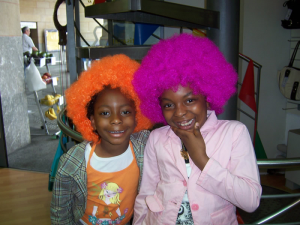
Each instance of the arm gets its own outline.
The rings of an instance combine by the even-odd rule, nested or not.
[[[38,51],[38,50],[35,46],[31,38],[32,37],[30,37],[26,35],[25,37],[27,38],[25,39],[27,44],[28,44],[28,46],[32,48],[33,51]]]
[[[156,155],[153,142],[153,133],[151,133],[149,138],[147,142],[144,154],[144,167],[141,185],[140,191],[136,199],[134,209],[134,217],[133,224],[137,225],[142,224],[142,223],[145,218],[148,211],[148,208],[146,204],[145,199],[148,195],[153,195],[156,189],[157,185],[160,180],[160,176],[157,161]]]
[[[262,190],[260,182],[258,169],[253,147],[247,128],[243,125],[239,124],[233,129],[233,142],[228,165],[226,168],[222,167],[220,163],[212,158],[209,159],[198,179],[197,184],[201,186],[208,191],[225,199],[240,208],[248,212],[253,212],[259,205]]]
[[[55,179],[52,196],[52,198],[50,210],[51,224],[55,225],[74,224],[73,218],[71,210],[72,194],[72,188],[73,178],[69,176],[69,177],[63,175],[62,172],[61,167],[67,159],[66,158],[64,154],[62,157],[61,155],[60,161],[58,167],[59,168],[56,174]]]

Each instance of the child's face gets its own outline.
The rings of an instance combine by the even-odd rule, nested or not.
[[[105,189],[104,194],[107,198],[111,198],[115,196],[116,194],[117,193],[111,190],[106,190]]]
[[[207,109],[208,105],[206,101],[204,96],[200,95],[194,95],[193,90],[188,87],[179,86],[176,92],[170,89],[165,91],[161,96],[161,106],[164,117],[169,125],[173,127],[176,127],[183,130],[192,131],[196,122],[198,122],[200,127],[205,123],[207,116]]]
[[[134,103],[128,99],[121,93],[119,89],[105,89],[99,93],[94,106],[94,115],[91,116],[91,120],[93,128],[96,129],[101,138],[101,143],[111,145],[123,145],[129,143],[130,136],[133,132],[136,126],[135,115],[135,110]]]

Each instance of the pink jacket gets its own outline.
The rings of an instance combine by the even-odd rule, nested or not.
[[[174,225],[176,221],[178,212],[185,192],[188,189],[188,196],[194,222],[195,225],[201,224],[234,225],[238,224],[236,217],[236,206],[248,212],[252,212],[259,206],[262,188],[261,188],[259,174],[253,147],[247,128],[241,123],[237,121],[218,120],[213,110],[208,112],[210,115],[205,123],[200,130],[206,144],[206,149],[209,160],[202,172],[190,159],[192,171],[188,179],[185,163],[180,153],[181,147],[181,141],[170,128],[168,125],[151,132],[145,149],[144,162],[144,169],[140,192],[136,199],[134,211],[134,225],[144,224],[149,225]]]

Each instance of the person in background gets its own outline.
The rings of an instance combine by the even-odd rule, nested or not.
[[[212,41],[207,38],[202,38],[187,34],[181,34],[160,42],[152,47],[142,61],[141,66],[134,75],[133,85],[141,101],[141,111],[154,123],[163,123],[167,125],[152,131],[147,142],[144,155],[144,169],[140,191],[136,199],[134,211],[134,225],[188,225],[199,224],[237,225],[236,207],[252,213],[259,205],[262,191],[257,163],[251,139],[246,126],[238,121],[219,120],[216,115],[222,113],[223,107],[229,99],[236,91],[238,76],[232,65],[227,62],[222,54]]]
[[[32,51],[38,51],[38,48],[36,48],[30,36],[30,29],[26,26],[22,28],[22,39],[23,53],[28,52],[31,54],[32,54]]]

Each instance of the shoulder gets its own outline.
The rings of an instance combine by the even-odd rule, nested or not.
[[[238,121],[234,120],[218,120],[218,124],[217,126],[218,128],[222,128],[225,129],[223,128],[232,129],[234,131],[245,129],[247,129],[245,125],[242,123]]]
[[[151,132],[150,137],[148,138],[153,139],[158,139],[167,137],[169,132],[171,132],[170,127],[171,126],[167,125],[156,129],[152,131]]]
[[[31,39],[28,35],[24,34],[23,35],[22,37],[27,40]]]
[[[150,134],[150,131],[148,130],[142,130],[142,131],[134,133],[130,136],[130,141],[131,139],[132,143],[141,144],[146,144],[146,143],[148,139]]]
[[[135,133],[133,133],[130,137],[131,142],[133,147],[134,152],[137,159],[141,157],[143,157],[144,150],[150,133],[150,131],[146,130],[142,130],[142,131]]]
[[[83,142],[72,147],[68,152],[64,154],[61,160],[61,165],[59,169],[61,174],[67,175],[71,175],[75,173],[79,169],[83,166],[85,165],[85,154],[84,154],[86,146],[88,142],[86,141]]]
[[[224,133],[226,133],[226,135],[231,135],[234,142],[237,138],[238,139],[241,137],[248,137],[249,135],[249,133],[247,127],[242,123],[238,121],[232,120],[218,120],[217,131]]]
[[[84,141],[74,146],[69,150],[67,151],[66,156],[77,158],[81,158],[82,154],[84,154],[84,153],[86,146],[89,143],[86,141]]]

